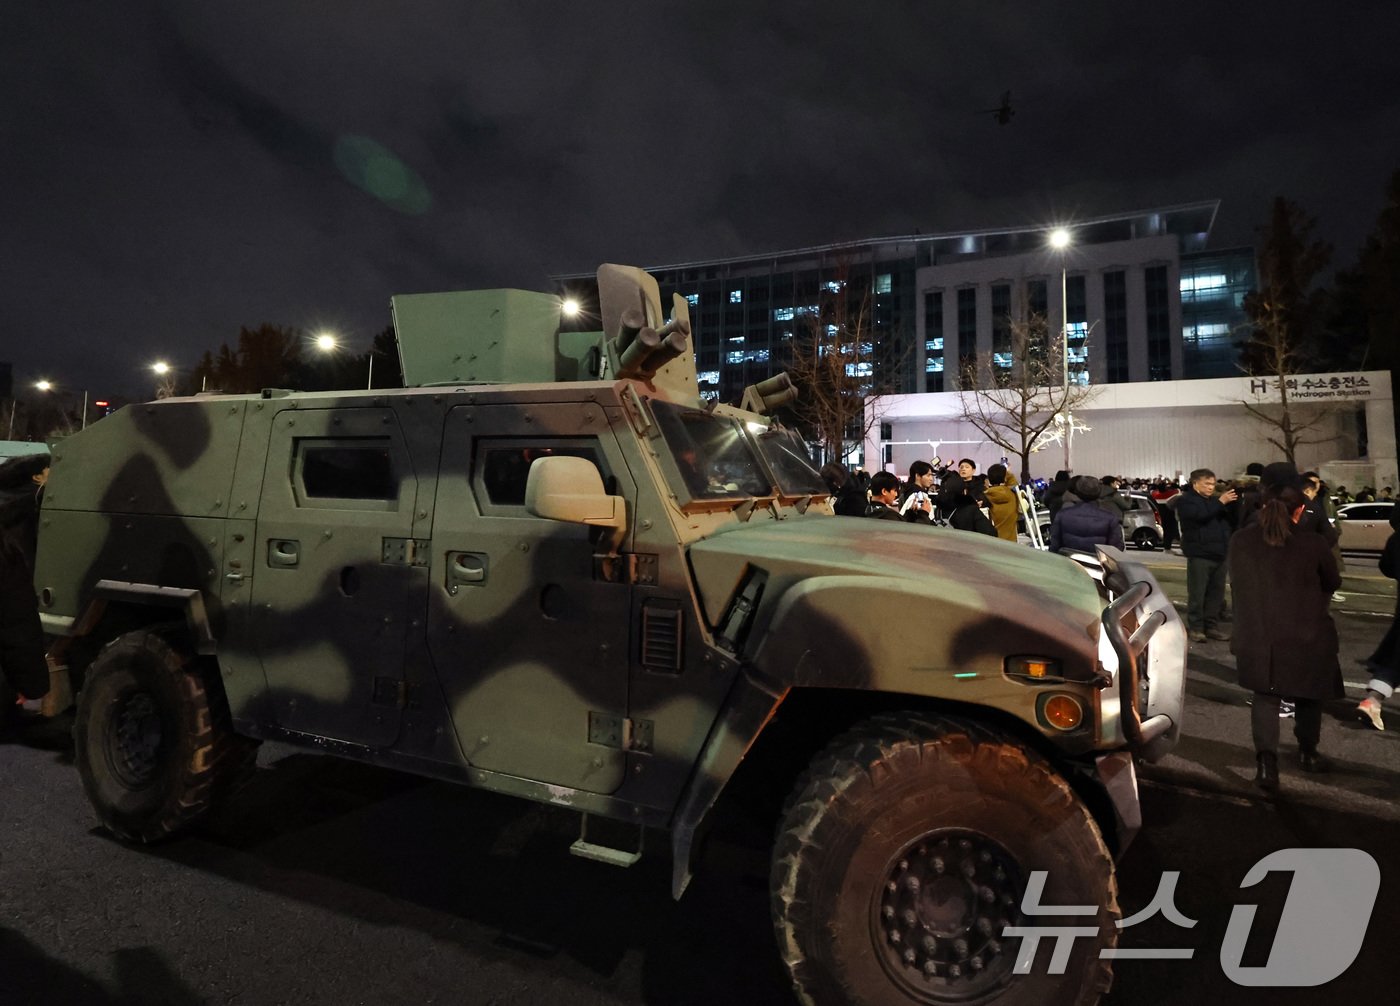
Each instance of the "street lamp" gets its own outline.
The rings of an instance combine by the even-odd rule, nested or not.
[[[46,394],[58,390],[57,385],[53,382],[46,379],[40,379],[33,384],[35,389]],[[86,423],[88,391],[85,389],[82,393],[81,429],[85,429]],[[13,427],[14,409],[12,404],[10,429],[12,434]]]
[[[328,354],[336,352],[339,348],[339,338],[334,334],[327,331],[314,336],[314,344],[319,351]],[[374,349],[372,344],[368,353],[367,390],[372,389],[374,354]]]
[[[1060,227],[1053,230],[1049,236],[1049,243],[1052,248],[1061,253],[1062,277],[1062,299],[1061,303],[1062,323],[1062,408],[1065,412],[1065,457],[1064,466],[1066,471],[1071,471],[1071,461],[1072,417],[1068,411],[1069,391],[1068,316],[1067,289],[1067,262],[1065,253],[1072,243],[1072,237],[1068,229]]]

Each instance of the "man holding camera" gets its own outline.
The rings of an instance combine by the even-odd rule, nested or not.
[[[1190,485],[1175,507],[1181,530],[1182,551],[1187,559],[1188,610],[1187,617],[1189,635],[1193,642],[1229,639],[1229,633],[1217,627],[1223,610],[1227,570],[1226,561],[1229,539],[1233,530],[1225,507],[1239,498],[1232,487],[1217,497],[1215,493],[1217,478],[1211,470],[1203,468],[1190,473]]]

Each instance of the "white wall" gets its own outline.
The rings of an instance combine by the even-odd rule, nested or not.
[[[1075,410],[1075,418],[1091,428],[1074,436],[1070,464],[1077,473],[1099,475],[1110,473],[1135,477],[1182,476],[1197,467],[1208,467],[1225,477],[1241,473],[1248,462],[1278,460],[1283,452],[1267,442],[1277,431],[1252,417],[1240,402],[1267,403],[1276,393],[1260,393],[1247,377],[1216,380],[1130,383],[1101,386],[1093,399]],[[913,460],[928,460],[935,452],[945,459],[972,456],[983,471],[1004,453],[962,418],[959,393],[946,394],[887,396],[871,405],[879,420],[873,424],[865,455],[868,469],[884,467],[903,475]],[[1303,468],[1316,468],[1331,461],[1356,459],[1357,415],[1364,413],[1369,442],[1368,461],[1376,466],[1376,485],[1398,485],[1392,397],[1388,371],[1334,375],[1299,375],[1298,382],[1329,381],[1334,376],[1365,380],[1365,387],[1317,390],[1321,398],[1302,400],[1301,408],[1327,409],[1318,435],[1325,441],[1302,447],[1298,459]],[[1050,477],[1066,464],[1062,443],[1031,455],[1031,477]],[[892,464],[881,466],[880,422],[891,425]]]

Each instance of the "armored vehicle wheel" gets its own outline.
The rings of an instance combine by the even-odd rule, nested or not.
[[[1140,550],[1154,551],[1158,546],[1159,540],[1155,533],[1150,528],[1140,528],[1133,535],[1132,539],[1135,546]]]
[[[75,756],[84,788],[102,823],[122,840],[148,842],[162,838],[186,825],[253,771],[257,743],[233,734],[222,711],[211,707],[205,675],[213,669],[172,642],[175,637],[154,629],[126,633],[108,644],[89,667],[74,722]]]
[[[780,826],[773,855],[770,898],[780,950],[801,1000],[811,1006],[834,1004],[1092,1004],[1110,985],[1111,967],[1098,953],[1116,942],[1118,910],[1112,861],[1095,821],[1064,779],[1035,753],[972,722],[907,713],[876,716],[831,744],[798,783],[799,794]],[[1031,974],[1013,975],[1020,939],[1002,935],[1007,925],[1094,927],[1097,935],[1075,937],[1065,973],[1048,976],[1051,936],[1044,937]],[[1033,871],[1047,871],[1040,905],[1094,905],[1092,915],[1022,917],[1022,900]]]

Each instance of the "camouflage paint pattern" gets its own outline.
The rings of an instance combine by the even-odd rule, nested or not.
[[[501,350],[512,338],[544,339],[557,328],[558,299],[504,291],[500,296],[395,301],[405,372],[426,383],[472,373],[528,382],[302,394],[200,396],[131,406],[67,439],[57,448],[42,515],[36,582],[48,631],[79,665],[115,632],[168,619],[133,585],[128,602],[93,603],[97,584],[121,598],[126,584],[196,590],[204,599],[225,695],[237,730],[649,825],[673,827],[678,894],[688,875],[689,838],[777,705],[794,689],[854,689],[945,700],[1017,718],[1071,757],[1124,746],[1091,685],[1019,683],[1003,674],[1004,659],[1015,654],[1056,660],[1090,679],[1099,661],[1099,620],[1108,595],[1073,562],[969,533],[834,517],[824,493],[697,500],[688,489],[654,411],[663,402],[700,410],[693,353],[674,354],[678,335],[690,335],[684,299],[664,321],[655,281],[637,269],[600,269],[604,329],[589,354],[575,334],[544,351]],[[533,517],[519,500],[494,498],[487,459],[492,452],[586,450],[626,505],[626,527],[612,555],[605,530]],[[366,451],[392,473],[392,484],[369,498],[316,496],[307,491],[308,460],[316,450]],[[1036,704],[1046,690],[1078,695],[1088,711],[1086,724],[1062,734],[1040,721]],[[764,581],[739,643],[721,637],[738,595],[758,575]],[[769,419],[719,406],[718,419],[767,428]],[[453,304],[468,304],[472,325],[451,324]],[[1184,664],[1184,653],[1163,651],[1164,666]]]

